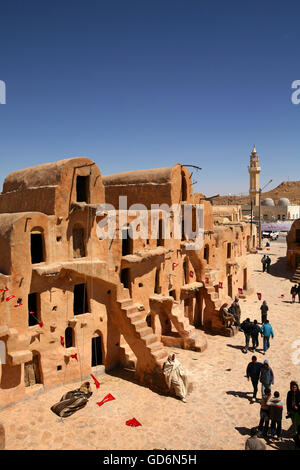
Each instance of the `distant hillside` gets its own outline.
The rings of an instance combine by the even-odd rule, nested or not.
[[[292,204],[300,204],[300,181],[287,182],[285,181],[275,188],[267,192],[262,192],[262,200],[266,198],[272,198],[276,204],[280,198],[284,197],[289,199]],[[224,195],[213,199],[214,205],[226,205],[228,204],[233,205],[250,204],[250,200],[249,196],[232,196]]]

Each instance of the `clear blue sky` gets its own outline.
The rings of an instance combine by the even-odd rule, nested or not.
[[[60,0],[26,1],[2,0],[0,15],[0,79],[7,83],[7,104],[0,106],[0,180],[1,188],[5,176],[14,170],[70,157],[87,156],[95,160],[103,174],[183,163],[198,165],[204,169],[194,176],[198,183],[194,187],[207,195],[248,192],[249,184],[247,167],[251,150],[254,143],[261,158],[261,186],[272,177],[274,182],[269,189],[284,180],[300,180],[300,107],[291,103],[291,83],[300,78],[300,1],[162,0]]]

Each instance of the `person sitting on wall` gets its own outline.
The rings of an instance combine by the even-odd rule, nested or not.
[[[60,401],[56,403],[50,408],[53,413],[62,418],[68,417],[86,405],[89,399],[93,392],[91,390],[91,386],[89,382],[84,382],[79,389],[76,389],[68,392],[61,397]]]
[[[169,354],[169,356],[163,367],[163,372],[166,379],[166,382],[169,389],[172,392],[184,402],[186,402],[186,398],[188,385],[187,376],[182,365],[175,357],[175,353]]]
[[[226,328],[231,328],[234,324],[236,320],[235,319],[234,315],[230,309],[227,304],[225,306],[221,308],[221,314],[223,326],[224,324]]]

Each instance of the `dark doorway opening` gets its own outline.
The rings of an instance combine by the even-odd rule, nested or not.
[[[156,269],[155,278],[155,282],[154,293],[159,294],[161,293],[160,282],[160,268],[158,268]]]
[[[90,312],[89,311],[88,298],[87,293],[87,289],[86,284],[79,284],[74,286],[74,315],[78,315],[86,313]]]
[[[227,243],[227,258],[231,258],[231,243]]]
[[[176,299],[176,290],[173,290],[169,291],[169,296],[170,296],[174,298],[175,301]]]
[[[228,296],[232,298],[232,291],[233,287],[232,280],[233,282],[232,278],[232,275],[229,275],[228,278]]]
[[[132,238],[131,233],[132,233],[130,228],[127,228],[122,230],[122,256],[126,256],[127,255],[132,254],[133,241]]]
[[[187,199],[187,185],[185,176],[184,172],[182,172],[181,177],[181,201],[186,201]]]
[[[77,202],[84,202],[89,203],[89,176],[77,176],[76,183],[76,194]]]
[[[65,331],[65,346],[66,348],[70,348],[75,346],[74,336],[74,332],[73,328],[69,327],[67,327]]]
[[[159,221],[158,231],[157,246],[164,246],[164,240],[163,225],[163,221],[161,218]]]
[[[74,228],[73,231],[73,257],[76,258],[86,257],[85,247],[84,232],[84,228]]]
[[[31,233],[31,260],[32,264],[39,263],[44,261],[44,252],[43,239],[43,235],[40,233]]]
[[[207,262],[209,265],[209,245],[205,245],[204,250],[204,258]]]
[[[102,355],[102,340],[101,336],[97,336],[97,337],[92,338],[92,367],[94,367],[98,365],[102,365],[103,364]]]
[[[121,270],[121,283],[123,284],[124,288],[130,288],[130,272],[129,268],[125,268]]]
[[[37,325],[40,321],[40,314],[39,301],[38,294],[36,293],[32,293],[28,295],[28,327]]]
[[[33,352],[33,359],[30,361],[24,364],[24,378],[25,386],[27,387],[42,383],[41,376],[40,362],[40,358],[39,353],[35,352]]]

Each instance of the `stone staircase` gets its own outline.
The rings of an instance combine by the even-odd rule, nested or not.
[[[159,389],[165,389],[166,385],[162,371],[163,364],[166,362],[168,355],[162,343],[147,324],[144,318],[144,312],[139,311],[138,306],[134,304],[130,296],[128,289],[120,288],[118,294],[116,304],[118,308],[114,309],[114,321],[124,339],[132,351],[136,358],[136,371],[139,378],[142,382]],[[124,350],[124,341],[122,347]]]
[[[204,324],[204,328],[210,331],[227,336],[231,336],[235,333],[234,329],[226,329],[222,323],[222,319],[220,311],[221,307],[225,304],[227,304],[230,306],[233,300],[231,297],[225,295],[220,298],[220,293],[216,292],[214,286],[213,282],[215,281],[212,273],[208,269],[205,273],[204,294],[205,305],[204,316],[206,320]]]
[[[183,306],[178,304],[174,303],[170,312],[168,316],[177,331],[183,342],[184,349],[189,349],[201,352],[206,349],[207,345],[206,341],[204,337],[203,333],[198,330],[192,325],[190,323],[188,318],[184,314],[184,310]]]
[[[295,283],[300,283],[300,265],[299,263],[298,267],[297,267],[292,279],[292,282]]]

